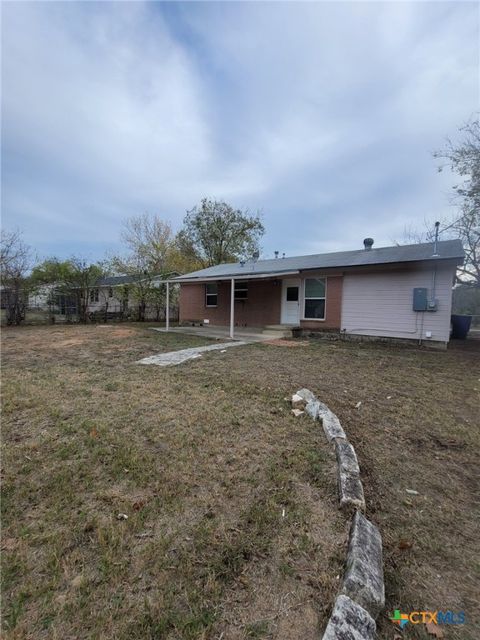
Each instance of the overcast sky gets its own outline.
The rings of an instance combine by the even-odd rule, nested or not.
[[[102,257],[104,252],[118,250],[121,220],[145,212],[156,213],[179,229],[185,212],[206,196],[261,212],[266,228],[262,253],[267,258],[277,249],[289,255],[359,248],[365,235],[374,237],[376,246],[391,244],[403,234],[404,227],[451,214],[447,193],[454,181],[449,173],[437,173],[432,153],[479,109],[479,3],[455,2],[182,3],[2,3],[2,208],[4,228],[18,227],[40,255]]]

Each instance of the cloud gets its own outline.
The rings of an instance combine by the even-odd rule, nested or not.
[[[24,227],[28,241],[44,252],[101,254],[104,248],[116,248],[121,219],[145,211],[159,213],[178,227],[185,212],[205,195],[227,199],[235,205],[263,210],[267,231],[263,249],[270,254],[275,248],[290,254],[357,247],[365,235],[374,235],[378,246],[401,236],[405,226],[447,214],[451,175],[437,174],[431,152],[478,108],[478,12],[472,3],[12,3],[3,5],[3,70],[2,206],[5,224]]]

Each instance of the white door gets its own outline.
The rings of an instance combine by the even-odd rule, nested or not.
[[[283,324],[298,325],[300,317],[300,279],[284,279],[282,282],[282,302],[281,323]]]

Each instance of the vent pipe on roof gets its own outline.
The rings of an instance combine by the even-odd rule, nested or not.
[[[431,257],[435,257],[439,255],[437,250],[439,230],[440,222],[438,221],[436,222],[435,223],[435,230],[434,249],[433,256]]]
[[[373,238],[368,238],[370,237],[366,238],[363,240],[365,250],[367,251],[371,250],[374,243],[374,242]]]

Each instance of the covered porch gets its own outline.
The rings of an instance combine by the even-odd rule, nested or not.
[[[209,334],[216,338],[242,339],[249,336],[257,340],[267,340],[273,337],[292,337],[291,329],[300,325],[301,283],[298,270],[266,274],[260,273],[246,276],[206,278],[176,278],[167,282],[167,304],[166,317],[168,317],[169,286],[180,285],[180,327],[175,330],[201,335]],[[165,330],[172,330],[168,323]]]

